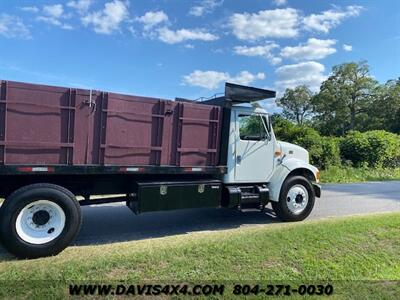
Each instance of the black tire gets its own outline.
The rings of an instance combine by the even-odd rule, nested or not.
[[[271,201],[272,206],[278,218],[283,221],[290,222],[301,221],[308,217],[312,210],[314,206],[315,200],[315,192],[311,183],[308,179],[302,176],[291,176],[286,179],[283,184],[280,193],[279,202]],[[287,195],[289,191],[294,185],[301,185],[307,190],[308,194],[308,202],[304,210],[297,214],[295,214],[288,208],[287,199]]]
[[[75,238],[80,228],[82,220],[80,206],[74,195],[65,188],[52,184],[40,183],[26,186],[19,189],[10,195],[4,202],[1,208],[0,215],[0,238],[4,247],[18,258],[36,258],[56,255],[66,248]],[[60,235],[53,240],[43,244],[33,244],[25,241],[17,234],[16,223],[17,217],[24,207],[37,200],[47,200],[55,203],[61,208],[65,215],[65,225]]]

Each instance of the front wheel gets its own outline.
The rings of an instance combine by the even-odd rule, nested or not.
[[[310,181],[306,178],[302,176],[293,176],[286,179],[283,184],[281,190],[279,200],[278,202],[272,202],[272,206],[275,212],[279,219],[283,221],[301,221],[308,217],[312,210],[314,206],[315,200],[315,193],[312,185]]]
[[[57,254],[67,247],[76,236],[79,230],[81,223],[81,216],[80,207],[73,194],[63,187],[51,184],[34,184],[19,189],[9,196],[2,205],[0,213],[0,237],[5,248],[14,255],[20,258],[35,258],[53,255]]]

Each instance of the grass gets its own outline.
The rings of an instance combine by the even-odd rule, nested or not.
[[[0,259],[0,296],[10,295],[29,298],[60,297],[67,295],[68,283],[78,283],[126,281],[130,284],[149,282],[156,283],[193,283],[216,282],[220,283],[247,282],[262,282],[304,283],[333,282],[337,298],[357,294],[363,298],[370,299],[377,298],[389,300],[394,292],[400,293],[400,287],[389,281],[400,280],[400,213],[369,216],[362,216],[298,223],[274,224],[215,232],[201,232],[162,238],[105,245],[70,247],[57,256],[35,260],[16,260],[6,255]],[[361,280],[371,280],[375,282],[361,282]]]
[[[321,171],[321,183],[346,183],[361,182],[372,181],[395,180],[400,180],[400,168],[358,168],[340,166],[333,166]]]

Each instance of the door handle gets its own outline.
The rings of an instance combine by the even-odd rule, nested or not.
[[[238,164],[240,164],[242,160],[242,156],[240,155],[239,154],[236,158],[237,165]]]

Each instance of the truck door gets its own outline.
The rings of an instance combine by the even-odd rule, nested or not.
[[[268,119],[266,114],[254,113],[245,113],[237,111],[235,115],[236,132],[235,153],[235,181],[240,182],[266,182],[272,173],[273,171],[274,147],[273,139],[271,138],[271,134],[268,130]]]

